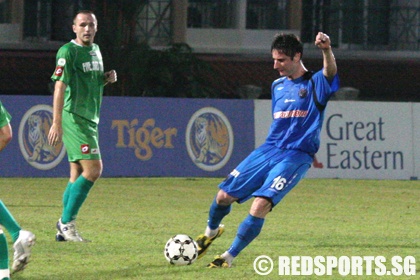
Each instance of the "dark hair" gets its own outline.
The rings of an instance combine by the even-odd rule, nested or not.
[[[303,45],[299,38],[294,34],[285,34],[281,33],[276,35],[273,42],[272,43],[271,47],[271,51],[276,50],[281,52],[292,58],[297,54],[295,53],[300,53],[302,59],[303,53]]]
[[[93,11],[89,10],[80,10],[76,12],[73,18],[73,22],[74,22],[79,14],[88,14],[93,15],[96,19],[95,13],[94,15]]]

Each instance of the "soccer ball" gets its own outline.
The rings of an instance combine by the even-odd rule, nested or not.
[[[197,259],[198,253],[198,248],[196,243],[190,236],[183,234],[177,234],[168,240],[165,246],[164,253],[165,257],[170,264],[175,265],[189,265],[193,263]]]

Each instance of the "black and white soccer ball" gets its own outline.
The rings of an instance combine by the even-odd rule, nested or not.
[[[177,234],[168,240],[165,246],[164,253],[165,257],[170,264],[175,265],[189,265],[193,263],[197,259],[198,255],[198,248],[197,244],[190,236],[183,234]]]

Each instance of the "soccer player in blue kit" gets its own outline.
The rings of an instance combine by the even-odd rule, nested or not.
[[[292,34],[280,34],[275,37],[271,47],[272,57],[274,61],[274,69],[278,71],[281,77],[273,82],[271,87],[272,101],[272,114],[273,120],[265,143],[256,149],[235,168],[219,186],[219,190],[210,207],[206,231],[196,239],[198,247],[198,258],[202,257],[215,239],[221,236],[224,231],[224,225],[220,224],[224,217],[229,214],[233,202],[242,203],[254,197],[249,213],[238,228],[236,236],[228,250],[213,260],[207,267],[231,267],[233,259],[258,236],[263,226],[265,217],[304,176],[314,160],[314,155],[318,151],[320,143],[320,133],[324,116],[324,109],[330,97],[339,87],[339,81],[335,59],[332,51],[330,38],[327,34],[320,32],[316,35],[315,44],[322,52],[323,58],[323,69],[311,74],[302,63],[303,45],[298,37]]]

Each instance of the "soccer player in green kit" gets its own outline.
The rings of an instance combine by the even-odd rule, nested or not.
[[[26,230],[22,230],[20,226],[3,202],[0,198],[0,280],[9,280],[10,276],[7,241],[2,228],[3,226],[10,234],[14,243],[13,247],[14,249],[14,255],[12,267],[12,272],[17,272],[23,270],[26,266],[28,264],[31,253],[32,247],[35,243],[36,238],[34,234]],[[11,116],[7,111],[0,101],[0,152],[4,149],[12,139],[12,128],[10,124]]]
[[[57,223],[56,241],[64,241],[85,242],[76,229],[76,217],[94,183],[101,175],[103,168],[98,141],[98,130],[99,116],[104,86],[109,83],[117,82],[117,75],[115,70],[104,72],[103,62],[99,46],[93,42],[97,29],[97,18],[91,11],[84,10],[78,12],[73,20],[73,31],[76,35],[75,39],[64,45],[58,50],[56,58],[56,67],[51,79],[55,81],[53,103],[53,120],[48,137],[49,144],[54,146],[63,141],[66,148],[70,165],[70,178],[63,195],[63,210],[60,218]]]

